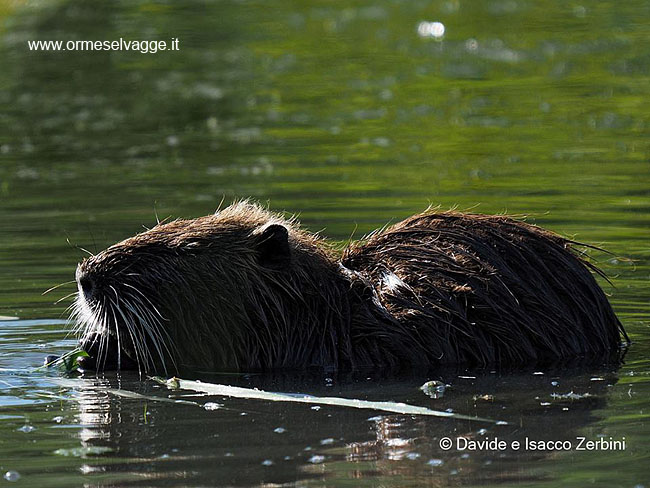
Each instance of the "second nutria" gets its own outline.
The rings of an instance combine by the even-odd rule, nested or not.
[[[94,368],[137,368],[144,372],[171,372],[183,366],[205,370],[261,370],[315,366],[349,370],[368,366],[396,368],[463,362],[474,364],[508,364],[584,356],[606,357],[619,350],[624,330],[592,274],[596,269],[571,250],[573,242],[538,227],[506,217],[431,211],[416,215],[350,245],[339,258],[321,238],[300,229],[295,223],[245,200],[208,216],[160,224],[82,261],[76,275],[79,291],[73,315],[78,324],[81,346],[90,354],[83,366]]]

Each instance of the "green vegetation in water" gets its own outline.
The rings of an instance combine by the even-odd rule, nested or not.
[[[442,398],[446,389],[450,386],[441,381],[435,380],[431,380],[423,384],[420,388],[425,394],[431,398],[436,399]]]
[[[37,368],[37,370],[47,367],[47,368],[56,366],[63,373],[68,375],[79,374],[80,365],[77,359],[84,357],[89,357],[88,353],[81,349],[77,348],[51,361],[47,362],[41,367]]]

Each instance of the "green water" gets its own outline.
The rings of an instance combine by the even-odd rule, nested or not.
[[[20,486],[136,485],[149,486],[257,486],[263,483],[320,486],[650,486],[650,375],[648,331],[650,311],[650,4],[639,1],[566,2],[507,0],[465,2],[331,1],[110,2],[96,1],[25,2],[0,0],[0,315],[18,319],[0,321],[0,472],[18,471]],[[66,352],[75,346],[62,325],[73,283],[42,295],[49,287],[72,280],[76,263],[85,255],[156,223],[156,217],[192,217],[212,212],[220,202],[250,196],[277,210],[298,213],[305,227],[342,241],[434,205],[492,213],[509,212],[584,242],[604,246],[614,254],[592,253],[615,286],[605,285],[618,314],[634,341],[621,368],[584,366],[545,371],[485,372],[440,371],[440,378],[452,385],[441,399],[428,399],[417,387],[431,377],[390,379],[216,377],[212,380],[269,389],[413,403],[435,409],[508,421],[508,426],[321,408],[185,395],[200,404],[211,401],[225,405],[216,411],[157,400],[180,395],[130,375],[68,379],[55,372],[33,371],[45,354]],[[463,435],[507,439],[626,438],[626,450],[609,452],[442,451],[438,439]],[[28,40],[130,40],[179,40],[179,50],[147,54],[127,52],[38,52],[27,49]],[[447,27],[442,40],[418,36],[420,21],[440,21]],[[135,399],[114,393],[117,388],[146,395]],[[591,395],[575,399],[558,397],[571,392]]]

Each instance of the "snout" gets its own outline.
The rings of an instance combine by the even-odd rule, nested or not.
[[[82,369],[99,371],[121,369],[136,369],[144,371],[164,370],[170,346],[164,342],[164,337],[167,333],[162,327],[163,320],[158,311],[155,289],[151,287],[149,281],[139,282],[140,273],[135,272],[124,275],[123,270],[129,267],[124,256],[115,256],[108,251],[86,259],[77,266],[75,277],[78,289],[78,294],[73,311],[73,316],[78,325],[77,330],[80,334],[80,346],[89,356],[78,361]]]
[[[95,279],[86,271],[79,265],[76,271],[75,277],[79,291],[83,294],[85,300],[89,302],[93,300],[97,293],[97,284]]]

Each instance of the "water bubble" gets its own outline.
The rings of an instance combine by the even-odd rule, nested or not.
[[[34,432],[33,431],[37,429],[34,426],[30,425],[25,425],[21,427],[16,430],[26,433]]]
[[[263,461],[262,462],[261,464],[265,466],[270,466],[274,464],[272,460],[268,459],[267,459]]]
[[[5,480],[12,482],[14,482],[20,479],[21,475],[16,471],[7,471],[3,476]]]
[[[325,456],[321,455],[313,455],[313,456],[309,458],[309,462],[315,464],[319,464],[325,461]]]
[[[436,467],[441,466],[445,463],[444,462],[442,459],[430,459],[427,463],[428,465]]]
[[[479,45],[477,40],[473,38],[469,38],[465,43],[465,47],[467,51],[474,52],[478,50]]]
[[[322,439],[320,442],[321,445],[329,445],[334,443],[336,441],[332,438],[325,438],[327,439]]]
[[[217,410],[222,407],[223,407],[223,404],[221,404],[213,402],[208,402],[203,405],[203,407],[204,409],[210,411]]]
[[[274,429],[274,432],[280,434],[286,432],[286,429],[282,427],[278,427]]]
[[[443,37],[445,32],[445,27],[443,23],[435,21],[435,22],[423,21],[418,24],[417,30],[419,37],[430,37],[434,38],[439,39]]]

